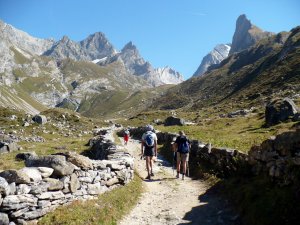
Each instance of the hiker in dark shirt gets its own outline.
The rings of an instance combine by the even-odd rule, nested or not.
[[[177,151],[176,155],[177,161],[177,173],[176,178],[180,178],[179,177],[181,166],[182,164],[182,179],[183,181],[186,173],[187,165],[189,158],[190,142],[183,131],[179,131],[179,135],[176,139],[174,145],[174,147]]]
[[[141,142],[141,155],[146,157],[146,166],[148,174],[146,178],[147,179],[151,179],[151,176],[154,176],[153,169],[153,158],[156,157],[157,157],[157,137],[155,133],[152,131],[154,130],[152,125],[147,125],[146,128],[146,133],[143,134]]]

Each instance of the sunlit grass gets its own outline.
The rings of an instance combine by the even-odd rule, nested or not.
[[[67,206],[63,206],[56,209],[55,211],[48,214],[41,219],[38,224],[49,225],[57,224],[62,225],[70,225],[87,224],[91,225],[95,224],[104,224],[102,225],[111,224],[115,224],[122,219],[125,215],[129,213],[132,208],[136,205],[141,194],[143,190],[142,181],[138,176],[134,176],[136,177],[130,183],[123,187],[118,188],[100,195],[97,200],[91,200],[83,202],[79,201],[74,202]]]

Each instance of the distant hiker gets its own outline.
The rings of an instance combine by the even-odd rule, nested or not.
[[[177,162],[177,173],[176,178],[179,178],[180,170],[181,164],[182,166],[182,177],[183,181],[186,173],[187,166],[187,163],[189,159],[190,143],[189,139],[188,139],[183,131],[179,131],[179,135],[176,139],[174,145],[177,152],[176,154]]]
[[[124,144],[127,145],[129,139],[130,133],[128,129],[127,128],[124,132]]]
[[[156,157],[157,155],[157,137],[155,133],[152,131],[154,130],[152,125],[147,125],[146,128],[146,132],[142,135],[141,146],[141,153],[143,157],[143,154],[146,158],[146,166],[148,174],[149,175],[145,178],[147,179],[151,179],[151,176],[154,176],[153,171],[153,157]]]

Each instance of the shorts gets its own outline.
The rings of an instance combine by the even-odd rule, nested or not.
[[[127,142],[128,142],[129,138],[129,136],[127,135],[124,136],[124,141]]]
[[[154,147],[148,148],[149,147],[145,147],[144,150],[144,155],[146,156],[150,156],[151,157],[155,155],[155,152]]]
[[[186,154],[178,152],[177,153],[177,162],[184,161],[189,161],[189,153],[184,153]]]

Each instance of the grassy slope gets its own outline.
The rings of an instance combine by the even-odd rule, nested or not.
[[[82,134],[81,131],[91,131],[96,126],[108,126],[102,120],[80,117],[71,111],[64,109],[50,109],[42,113],[52,120],[42,127],[36,124],[26,127],[22,127],[22,119],[26,117],[23,112],[0,107],[0,129],[4,129],[8,132],[15,130],[19,132],[23,132],[24,137],[33,134],[43,137],[47,141],[34,143],[30,142],[19,142],[18,144],[22,147],[22,151],[1,154],[0,161],[0,170],[13,169],[18,169],[24,167],[24,162],[15,160],[16,153],[34,151],[39,155],[46,155],[59,152],[68,151],[75,151],[81,154],[89,149],[86,145],[92,134]],[[89,201],[76,201],[67,206],[63,206],[48,214],[39,221],[39,224],[115,224],[135,206],[143,190],[141,179],[136,175],[134,180],[127,185],[116,189],[112,191],[99,196],[98,199]],[[65,121],[65,130],[60,129],[52,125],[54,123]],[[71,136],[66,137],[62,134],[68,133],[71,130],[75,130]],[[9,119],[11,115],[16,115],[19,119],[12,121]],[[61,116],[64,115],[66,120]],[[76,136],[81,133],[80,137]]]
[[[299,92],[300,80],[300,52],[299,48],[300,38],[300,28],[296,28],[293,32],[287,33],[291,36],[285,41],[287,34],[283,33],[277,35],[261,41],[253,47],[242,52],[229,57],[220,64],[219,68],[215,69],[201,77],[192,78],[173,88],[153,104],[153,108],[170,109],[176,109],[184,107],[194,110],[198,110],[204,107],[215,105],[224,107],[222,109],[231,108],[236,109],[244,107],[258,106],[275,96],[293,96],[294,91]]]
[[[134,180],[124,187],[118,188],[99,196],[98,200],[92,200],[83,202],[79,201],[74,202],[67,206],[60,207],[53,212],[48,214],[41,219],[38,224],[51,224],[70,225],[85,224],[94,225],[98,224],[109,225],[116,224],[123,217],[130,212],[134,205],[136,205],[141,194],[143,190],[142,183],[141,179],[137,176],[135,176]]]

